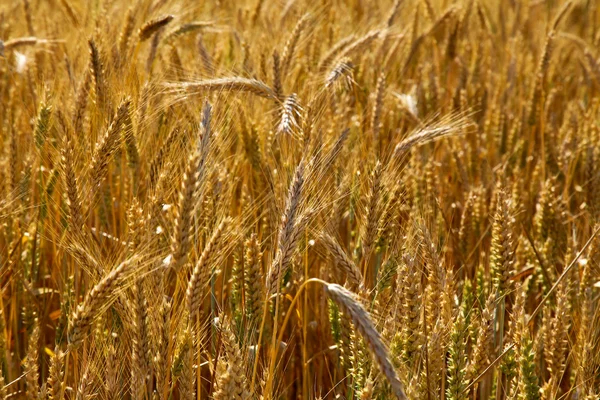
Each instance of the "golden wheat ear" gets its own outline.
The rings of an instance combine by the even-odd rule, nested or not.
[[[253,398],[250,391],[245,366],[246,361],[241,350],[236,337],[232,330],[231,322],[228,320],[217,322],[220,329],[224,350],[224,359],[220,357],[216,373],[216,389],[214,393],[214,399],[219,400],[236,399],[245,400],[249,400]]]
[[[336,261],[336,265],[343,271],[347,278],[351,288],[355,290],[362,287],[363,283],[363,277],[361,272],[354,262],[344,249],[340,245],[337,240],[327,233],[322,233],[320,242],[322,244]]]
[[[269,271],[267,278],[267,290],[269,294],[275,293],[281,283],[281,277],[286,270],[299,238],[298,220],[297,221],[300,204],[302,200],[302,193],[305,180],[305,163],[304,160],[298,164],[288,192],[285,211],[282,216],[278,239],[278,251]]]
[[[329,297],[337,304],[341,311],[351,319],[354,326],[360,334],[379,367],[388,380],[397,399],[402,400],[408,400],[404,390],[404,386],[400,380],[392,363],[389,352],[380,335],[376,329],[368,313],[363,307],[357,299],[354,294],[341,286],[336,284],[327,284],[326,291]]]
[[[202,291],[208,283],[208,278],[210,275],[211,271],[208,264],[215,255],[214,253],[218,251],[220,242],[222,238],[225,229],[231,225],[231,220],[227,218],[220,223],[213,233],[205,247],[200,258],[194,268],[187,286],[186,294],[188,311],[190,316],[194,316],[198,312],[201,300],[202,300]]]
[[[139,29],[138,33],[139,41],[143,42],[153,36],[154,34],[167,25],[174,19],[174,15],[165,15],[152,20],[147,22]]]
[[[226,90],[236,92],[244,92],[253,94],[257,96],[273,99],[277,99],[277,94],[272,88],[260,80],[235,77],[230,78],[221,78],[195,82],[184,83],[180,84],[180,88],[193,92],[199,92],[203,90],[212,91]]]
[[[108,171],[108,165],[112,157],[120,146],[122,137],[121,132],[129,117],[129,110],[131,103],[131,99],[127,98],[121,102],[111,123],[106,132],[97,143],[94,151],[89,169],[91,187],[95,190],[100,184],[105,177]]]
[[[206,161],[210,150],[211,138],[211,118],[212,106],[206,101],[202,113],[201,132],[201,136],[196,147],[193,151],[189,158],[183,178],[175,222],[173,239],[171,245],[171,258],[170,267],[178,270],[187,262],[188,254],[191,246],[192,226],[192,216],[196,205],[197,197],[200,192],[206,173]]]
[[[112,304],[117,299],[116,294],[119,289],[126,283],[132,273],[139,269],[138,263],[136,259],[132,259],[123,262],[101,279],[86,295],[83,302],[77,306],[69,321],[68,334],[69,349],[74,349],[80,346],[88,334],[92,327],[94,320]]]
[[[37,399],[40,395],[40,385],[38,381],[39,375],[39,361],[40,353],[39,355],[40,341],[40,327],[37,318],[34,322],[34,328],[29,338],[26,357],[24,365],[26,380],[26,395],[28,399]]]

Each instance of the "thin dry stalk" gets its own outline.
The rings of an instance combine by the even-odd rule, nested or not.
[[[33,46],[41,42],[41,40],[35,37],[22,37],[18,38],[11,39],[3,43],[3,49],[6,53],[11,50],[16,50],[23,47]]]

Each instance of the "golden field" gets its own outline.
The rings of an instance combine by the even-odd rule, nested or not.
[[[265,0],[188,2],[181,0],[2,0],[0,10],[0,399],[134,399],[247,399],[600,400],[600,60],[600,15],[595,1],[455,0]]]

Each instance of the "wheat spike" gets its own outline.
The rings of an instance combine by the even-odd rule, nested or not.
[[[167,25],[174,19],[174,15],[165,15],[149,21],[144,24],[138,31],[138,36],[141,43],[145,41],[154,35],[154,34]]]
[[[227,365],[224,371],[219,372],[217,378],[217,389],[214,395],[215,400],[237,399],[242,400],[247,400],[252,398],[248,388],[248,384],[244,369],[244,361],[235,337],[228,327],[228,323],[224,323],[225,327],[223,330],[223,340],[227,361]]]
[[[51,357],[49,374],[47,382],[47,386],[49,391],[50,398],[53,400],[61,400],[64,398],[64,394],[65,388],[63,382],[64,371],[63,373],[65,355],[60,348],[56,345],[53,356]]]
[[[282,75],[286,75],[291,63],[299,40],[309,21],[310,14],[304,14],[300,19],[294,28],[284,47],[281,59],[281,67]]]
[[[270,294],[275,292],[280,281],[281,274],[286,270],[289,259],[295,248],[298,238],[298,234],[300,225],[298,219],[297,213],[302,199],[302,191],[304,183],[305,165],[304,161],[301,161],[296,168],[296,170],[288,192],[285,211],[282,215],[278,238],[278,248],[276,256],[269,270],[266,283],[267,289]]]
[[[191,223],[192,215],[195,205],[195,201],[204,178],[206,161],[210,148],[210,141],[211,131],[210,127],[211,115],[211,107],[208,102],[204,104],[201,132],[201,137],[197,148],[189,158],[183,178],[181,191],[179,195],[179,205],[177,211],[177,217],[175,221],[175,234],[172,241],[171,248],[171,267],[178,270],[186,263],[189,249],[192,232],[192,227]]]
[[[336,284],[327,284],[326,291],[329,296],[352,321],[354,326],[360,334],[384,374],[390,383],[397,399],[402,400],[407,399],[403,385],[400,381],[389,357],[389,353],[385,345],[382,341],[379,333],[375,328],[367,312],[356,299],[351,292]]]
[[[166,87],[174,92],[186,92],[197,93],[226,90],[231,91],[247,92],[261,97],[270,98],[277,98],[277,96],[273,89],[264,83],[256,79],[251,79],[236,77],[230,78],[220,78],[208,80],[183,82],[179,83],[170,83],[165,85]]]
[[[202,290],[208,282],[207,281],[211,272],[209,263],[214,254],[218,249],[223,233],[224,229],[232,223],[229,219],[224,219],[215,230],[205,247],[200,258],[194,268],[188,284],[186,293],[188,312],[192,317],[199,310],[200,302],[202,299]]]
[[[26,357],[24,366],[26,383],[26,396],[28,400],[37,400],[40,393],[40,386],[38,381],[39,375],[39,370],[38,365],[39,361],[40,331],[39,323],[38,323],[37,318],[34,322],[33,330],[29,338]]]
[[[119,146],[121,137],[121,131],[128,118],[129,108],[131,103],[131,99],[124,99],[121,103],[111,123],[106,132],[96,145],[89,169],[91,182],[93,188],[97,188],[107,173],[108,164],[112,156]]]
[[[363,281],[362,274],[352,259],[348,256],[346,252],[332,236],[324,232],[321,236],[323,244],[336,261],[338,266],[343,270],[350,284],[350,288],[354,290],[362,288]]]
[[[89,291],[84,300],[77,308],[70,319],[68,337],[70,348],[75,348],[79,346],[91,328],[91,324],[104,308],[114,300],[113,296],[118,288],[123,278],[131,269],[134,261],[127,261],[122,263],[108,274]]]

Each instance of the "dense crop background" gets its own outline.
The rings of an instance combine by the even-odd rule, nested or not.
[[[596,1],[454,0],[189,1],[177,0],[1,0],[0,17],[0,399],[396,399],[600,399],[600,237],[596,236],[600,213],[600,18]]]

